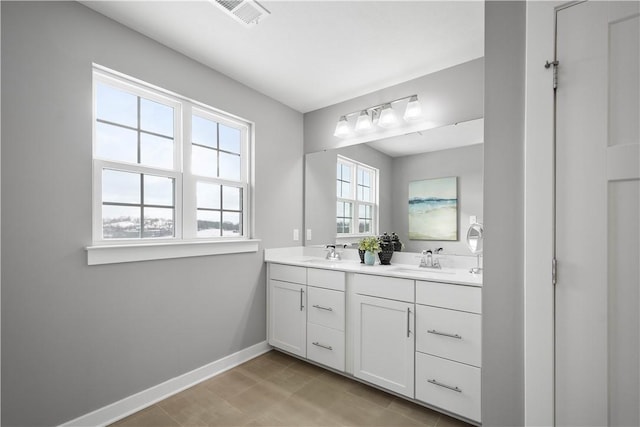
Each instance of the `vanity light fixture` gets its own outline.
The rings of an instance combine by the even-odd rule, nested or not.
[[[349,135],[350,135],[351,131],[346,116],[341,116],[336,126],[334,134],[337,137],[345,137]]]
[[[417,95],[412,95],[406,107],[405,112],[403,117],[405,121],[409,122],[411,121],[415,121],[419,120],[423,118],[421,105],[417,98]]]
[[[407,101],[403,117],[405,122],[415,122],[424,119],[420,103],[416,94],[407,96],[343,115],[339,119],[335,129],[334,136],[343,138],[352,136],[354,131],[360,133],[371,131],[376,125],[382,128],[391,128],[401,125],[401,120],[394,109],[394,105],[403,101]],[[349,117],[358,115],[353,131],[349,121]]]
[[[367,110],[363,110],[358,117],[355,126],[355,130],[356,132],[367,131],[373,128],[373,123],[371,118],[369,115]]]
[[[388,104],[383,104],[378,121],[378,126],[385,128],[391,128],[396,126],[399,121],[397,116],[390,103]]]

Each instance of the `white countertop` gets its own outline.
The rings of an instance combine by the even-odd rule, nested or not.
[[[275,252],[265,253],[265,262],[283,264],[313,268],[318,268],[364,274],[368,274],[428,281],[482,287],[482,274],[471,274],[468,268],[444,268],[440,269],[420,268],[416,265],[402,264],[381,265],[377,263],[372,266],[362,264],[357,260],[346,259],[335,261],[327,260],[321,257],[309,256],[290,253],[279,253]]]

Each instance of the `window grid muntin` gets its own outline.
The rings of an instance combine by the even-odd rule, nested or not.
[[[155,175],[165,175],[175,178],[175,189],[174,196],[176,200],[174,211],[175,238],[169,239],[156,239],[152,241],[205,241],[249,239],[251,234],[251,193],[252,159],[248,156],[253,155],[252,141],[254,137],[253,124],[246,120],[193,100],[99,66],[94,64],[93,141],[94,182],[93,201],[93,230],[94,242],[105,245],[116,244],[121,241],[131,243],[132,240],[102,239],[101,172],[103,167],[133,172],[143,171]],[[96,155],[96,90],[99,83],[105,84],[128,93],[156,102],[172,106],[174,114],[174,150],[173,169],[164,169],[160,167],[101,158]],[[240,157],[240,176],[239,180],[195,176],[190,169],[191,147],[190,141],[191,131],[188,121],[194,113],[204,117],[212,117],[214,121],[239,131],[239,154],[225,150],[220,151]],[[240,234],[218,238],[202,238],[197,236],[197,231],[195,183],[196,179],[216,182],[220,184],[240,188],[242,193],[240,203],[243,211],[225,211],[238,215]],[[167,137],[156,132],[141,130],[152,136]],[[137,239],[140,243],[146,239]],[[127,125],[114,124],[122,127]]]
[[[109,170],[128,173],[134,173],[138,174],[140,179],[139,187],[140,203],[118,202],[108,202],[102,201],[102,206],[118,206],[139,208],[140,212],[140,223],[139,238],[110,238],[104,236],[104,221],[102,224],[102,238],[110,240],[119,239],[144,239],[145,221],[145,208],[172,209],[172,234],[170,238],[176,238],[176,179],[169,176],[155,175],[146,173],[134,172],[127,170],[120,170],[107,168],[103,168],[102,171]],[[145,203],[145,176],[155,176],[172,180],[172,205],[166,205]],[[157,239],[160,237],[145,237],[148,239]],[[168,238],[164,236],[160,238]]]
[[[202,211],[219,213],[220,229],[220,237],[224,236],[223,220],[225,212],[230,213],[235,213],[239,214],[239,226],[240,232],[238,233],[242,236],[244,228],[244,190],[242,186],[233,185],[235,186],[219,184],[219,193],[220,207],[219,209],[213,208],[199,207],[198,201],[196,199],[196,222],[197,220],[197,212]],[[224,187],[231,188],[237,188],[240,192],[238,203],[239,205],[239,210],[231,209],[226,209],[224,205]],[[197,232],[202,231],[197,223],[196,228]],[[218,184],[214,182],[210,182],[213,184]],[[199,180],[197,182],[205,182]]]

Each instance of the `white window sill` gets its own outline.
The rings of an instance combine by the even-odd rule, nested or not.
[[[151,243],[91,246],[86,247],[88,265],[95,265],[141,261],[188,257],[242,253],[257,252],[260,240],[255,239],[247,240],[221,241],[209,241],[205,242],[199,241],[160,243]]]

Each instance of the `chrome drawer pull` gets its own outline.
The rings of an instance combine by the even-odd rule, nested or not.
[[[301,287],[300,292],[300,311],[303,311],[304,307],[303,299],[304,293],[304,291]]]
[[[330,307],[325,307],[318,305],[313,305],[313,307],[319,309],[328,311],[332,311],[334,310]]]
[[[429,330],[426,332],[433,334],[449,337],[458,339],[462,339],[463,338],[459,335],[457,334],[450,334],[442,332],[440,332],[436,330]]]
[[[442,387],[461,393],[462,391],[460,388],[447,385],[439,382],[434,379],[428,379],[427,381],[432,384]]]
[[[325,345],[318,343],[320,342],[312,342],[313,345],[332,351],[334,349],[330,346]]]

